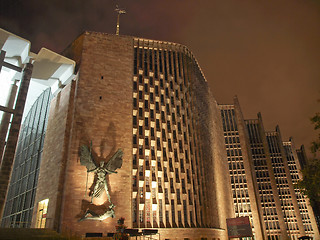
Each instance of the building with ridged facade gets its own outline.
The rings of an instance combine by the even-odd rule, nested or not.
[[[128,229],[149,232],[156,231],[159,239],[206,239],[217,240],[228,239],[226,218],[250,217],[254,239],[261,240],[296,240],[301,236],[319,236],[312,210],[306,197],[293,186],[301,177],[299,160],[292,140],[283,143],[279,128],[271,132],[265,132],[260,113],[256,119],[245,120],[236,97],[233,104],[218,104],[214,98],[198,63],[191,51],[181,44],[94,32],[86,32],[80,35],[62,54],[76,63],[74,75],[70,76],[68,81],[58,84],[59,89],[53,96],[48,89],[38,99],[27,116],[20,134],[16,157],[1,227],[19,227],[48,228],[63,233],[70,233],[80,236],[108,236],[116,231],[117,220],[123,216]]]
[[[282,142],[279,126],[275,131],[265,132],[260,112],[257,119],[244,120],[238,100],[235,97],[233,105],[219,105],[222,117],[228,163],[233,195],[234,209],[236,217],[245,216],[249,216],[252,221],[252,228],[256,239],[297,239],[302,236],[308,236],[318,238],[319,234],[314,215],[307,198],[299,190],[294,188],[294,184],[301,178],[301,167],[294,146],[292,139],[286,142]]]
[[[45,211],[45,226],[59,231],[71,231],[80,236],[90,232],[100,232],[104,235],[115,231],[115,226],[118,218],[125,217],[125,223],[129,228],[142,229],[157,229],[162,239],[184,238],[195,239],[203,238],[220,239],[227,239],[226,219],[234,216],[232,207],[230,182],[224,147],[222,124],[217,104],[210,92],[205,78],[193,54],[185,47],[179,44],[122,36],[91,32],[86,32],[66,49],[63,55],[76,61],[77,79],[66,86],[51,102],[35,202],[40,205],[33,213],[33,227],[39,227],[39,211]],[[80,146],[87,146],[96,162],[106,161],[120,147],[123,153],[122,165],[115,174],[107,175],[109,200],[105,190],[98,198],[91,198],[89,193],[90,185],[95,181],[93,173],[87,172],[86,166],[81,165]],[[114,218],[109,217],[102,221],[84,220],[88,214],[93,218],[97,212],[104,213],[106,207],[115,214]]]

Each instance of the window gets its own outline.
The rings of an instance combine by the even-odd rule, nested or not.
[[[137,48],[134,48],[134,74],[137,74]]]
[[[163,212],[162,199],[159,199],[159,221],[162,222],[163,222]]]
[[[137,155],[135,154],[133,154],[133,165],[136,165],[137,163]]]
[[[180,203],[181,202],[180,193],[180,189],[178,189],[176,190],[177,198],[177,202]]]
[[[134,223],[137,222],[137,218],[136,214],[137,208],[137,202],[135,198],[133,198],[132,200],[133,210],[133,214],[132,212],[133,216],[132,214],[133,220]]]
[[[139,187],[139,194],[140,198],[143,198],[144,196],[144,191],[143,187]]]
[[[175,223],[175,208],[174,201],[172,198],[171,202],[171,206],[172,218],[172,222]]]
[[[171,126],[170,121],[167,121],[167,129],[170,133],[171,129]]]
[[[143,49],[139,48],[139,66],[141,69],[142,65],[142,50]]]
[[[161,177],[158,177],[158,187],[161,188],[162,188],[162,186]]]
[[[176,130],[173,130],[173,138],[174,142],[177,142],[177,139]]]
[[[185,184],[185,179],[182,179],[182,190],[185,194],[186,191]]]
[[[179,173],[178,168],[175,168],[175,170],[176,182],[180,182],[179,179]]]
[[[139,155],[143,155],[143,146],[139,145]]]
[[[136,126],[137,124],[137,116],[133,116],[133,126]]]
[[[154,95],[151,91],[150,93],[150,102],[153,103],[154,101]]]
[[[163,141],[166,141],[166,134],[165,129],[162,129],[162,137]]]
[[[164,111],[161,111],[161,119],[164,124],[165,122],[165,115]]]
[[[137,177],[135,176],[133,176],[133,187],[137,187]]]
[[[192,199],[191,190],[188,190],[188,195],[189,205],[192,205]]]
[[[139,210],[139,220],[141,223],[145,220],[143,220],[144,218],[143,217],[144,213],[143,210]]]
[[[173,178],[170,178],[170,187],[171,193],[174,193],[174,187],[173,182]]]
[[[168,139],[168,147],[170,152],[172,152],[172,146],[171,139]]]
[[[36,228],[45,228],[46,221],[46,217],[47,213],[49,199],[47,199],[40,201],[38,204],[37,218],[36,223]]]
[[[176,114],[172,113],[172,121],[174,125],[176,122],[175,115]]]

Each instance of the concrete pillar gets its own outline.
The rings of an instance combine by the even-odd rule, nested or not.
[[[23,73],[22,81],[19,90],[15,108],[15,112],[13,116],[6,147],[1,164],[0,171],[0,213],[2,218],[5,201],[10,178],[11,174],[11,171],[15,154],[16,147],[19,133],[26,99],[29,87],[31,77],[33,68],[33,66],[31,63],[27,63]]]
[[[7,134],[10,121],[11,115],[10,113],[4,112],[1,120],[0,129],[0,165],[2,160],[4,148],[5,146],[5,142]],[[15,80],[14,83],[11,84],[9,91],[9,95],[5,106],[11,109],[13,108],[15,99],[16,98],[17,88],[18,88],[16,84],[17,80]]]

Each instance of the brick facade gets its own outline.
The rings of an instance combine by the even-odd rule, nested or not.
[[[137,171],[133,167],[133,155],[137,150],[133,145],[133,117],[135,113],[133,106],[133,97],[137,96],[133,88],[134,75],[133,71],[135,42],[140,41],[132,37],[85,32],[63,53],[68,57],[74,59],[77,63],[78,78],[63,89],[52,101],[37,191],[36,203],[49,197],[49,202],[46,227],[63,232],[72,232],[78,235],[83,235],[88,232],[114,232],[117,219],[125,216],[125,223],[129,228],[136,227],[133,217],[133,198],[137,196],[137,191],[133,187],[133,178]],[[170,43],[156,42],[158,49],[170,46],[171,51],[177,51],[183,59],[190,59],[192,65],[184,65],[191,87],[181,87],[181,91],[188,94],[192,99],[188,103],[188,116],[189,130],[184,130],[192,135],[185,137],[185,148],[192,144],[200,165],[195,165],[192,153],[190,153],[191,163],[186,162],[185,168],[191,168],[191,164],[197,168],[191,177],[196,185],[188,184],[186,189],[198,189],[193,198],[198,208],[188,205],[188,214],[183,217],[184,222],[177,221],[177,225],[173,229],[175,221],[171,214],[175,215],[176,219],[180,218],[184,210],[177,202],[177,193],[170,193],[169,197],[175,201],[175,214],[170,204],[164,203],[164,211],[170,211],[170,222],[158,228],[157,223],[141,224],[140,227],[151,227],[159,229],[161,239],[201,238],[226,239],[226,218],[232,217],[231,190],[226,182],[230,182],[227,173],[222,129],[217,104],[210,93],[206,82],[194,57],[185,47]],[[88,193],[94,177],[93,173],[87,173],[86,167],[80,164],[79,150],[82,145],[90,146],[92,140],[92,155],[97,162],[107,159],[120,148],[124,151],[123,164],[118,173],[107,176],[111,200],[115,205],[116,218],[108,218],[103,221],[89,220],[78,222],[88,208],[98,212],[103,212],[109,204],[105,192],[101,198],[94,198],[92,205]],[[180,174],[180,178],[188,179],[176,160],[175,165]],[[35,226],[37,206],[35,206],[33,226]],[[156,166],[156,160],[151,160],[151,166]],[[173,133],[167,132],[167,138],[171,138]],[[158,213],[153,218],[160,222]],[[179,155],[181,160],[185,154],[181,151]],[[182,200],[189,198],[182,193]],[[161,164],[169,164],[161,158]],[[158,176],[163,171],[157,168]],[[178,176],[170,171],[169,176]],[[164,182],[163,186],[168,187],[169,183]],[[171,116],[166,116],[168,120],[172,121]],[[151,145],[155,146],[155,141],[151,141]],[[180,182],[177,186],[183,190]],[[162,143],[166,148],[168,143]],[[140,162],[146,161],[143,157]],[[190,210],[193,215],[189,217]]]

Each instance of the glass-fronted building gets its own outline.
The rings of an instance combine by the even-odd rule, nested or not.
[[[11,179],[7,196],[2,222],[1,227],[30,227],[38,178],[41,157],[46,130],[49,104],[52,97],[50,88],[47,88],[38,98],[33,105],[26,117],[21,128],[14,163]]]

